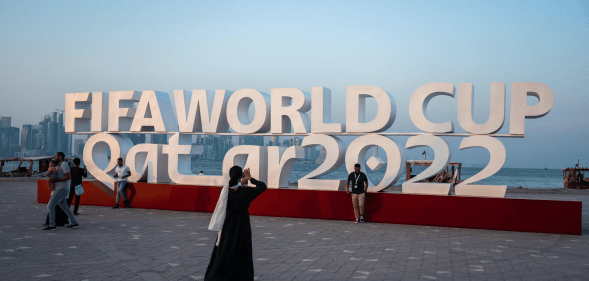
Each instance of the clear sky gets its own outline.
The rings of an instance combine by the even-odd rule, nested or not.
[[[526,137],[522,139],[502,139],[508,154],[505,167],[563,168],[576,164],[578,158],[583,166],[589,166],[589,6],[587,1],[422,1],[244,1],[238,2],[198,1],[22,1],[2,0],[0,4],[0,116],[13,116],[13,126],[38,123],[45,114],[56,109],[64,109],[64,94],[75,92],[129,90],[157,90],[171,93],[176,90],[253,88],[267,93],[273,88],[293,87],[310,92],[312,86],[324,86],[332,90],[335,121],[343,121],[345,117],[341,109],[345,104],[345,90],[347,85],[374,85],[388,91],[396,100],[398,112],[391,132],[419,132],[408,116],[409,97],[418,87],[431,82],[473,83],[475,90],[476,121],[483,124],[487,119],[490,82],[505,82],[507,87],[507,109],[505,127],[498,133],[508,133],[510,84],[514,82],[540,82],[551,87],[555,95],[553,110],[543,118],[526,121]],[[437,97],[430,104],[428,116],[433,122],[455,121],[456,132],[464,132],[457,123],[455,98]],[[484,165],[489,153],[482,149],[458,150],[460,138],[450,138],[454,160]],[[408,157],[414,158],[421,154],[415,152]]]

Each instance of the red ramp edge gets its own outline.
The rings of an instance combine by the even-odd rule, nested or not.
[[[445,196],[417,195],[382,193],[368,193],[365,199],[366,218],[369,222],[422,225],[494,230],[548,233],[582,235],[582,202],[522,199],[509,199]],[[251,204],[250,211],[251,215],[336,220],[354,220],[350,196],[341,191],[325,191],[278,189],[268,189]],[[130,183],[126,194],[131,201],[133,207],[138,208],[182,211],[213,212],[219,196],[220,187],[210,187],[164,184]],[[108,206],[114,205],[114,192],[98,182],[83,181],[84,192],[81,199],[81,205]],[[37,203],[47,203],[50,195],[46,180],[38,180]]]

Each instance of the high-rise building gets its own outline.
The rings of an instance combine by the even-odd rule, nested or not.
[[[301,142],[301,139],[298,137],[292,136],[289,141],[289,146],[300,146]]]
[[[35,130],[34,126],[29,124],[24,124],[21,133],[21,146],[23,150],[32,150],[36,149],[34,139],[35,134]]]
[[[76,139],[74,142],[74,144],[73,155],[80,156],[84,155],[83,154],[83,151],[86,140],[82,139]]]
[[[57,118],[58,120],[58,114],[57,112],[53,112],[50,119],[48,123],[48,127],[47,136],[48,137],[45,152],[46,155],[51,155],[55,154],[58,150],[58,133],[59,131],[57,127],[58,125]]]
[[[317,159],[316,160],[317,163],[323,163],[325,161],[326,157],[326,151],[325,147],[322,146],[321,148],[321,152]]]
[[[232,138],[231,136],[221,136],[217,137],[219,141],[218,144],[218,149],[217,160],[223,160],[226,153],[233,147],[233,143]]]
[[[280,145],[278,136],[271,136],[269,141],[268,146],[278,146]]]
[[[264,137],[262,136],[252,136],[248,135],[246,136],[240,135],[239,138],[239,145],[249,145],[264,146]]]
[[[68,138],[68,134],[65,133],[64,120],[64,114],[62,113],[58,113],[57,116],[57,125],[56,130],[57,130],[56,134],[57,138],[57,148],[56,146],[57,151],[61,151],[67,155],[71,155],[71,145],[70,145],[68,149],[68,144],[71,144],[71,142]]]
[[[46,142],[46,138],[45,134],[40,133],[36,133],[35,136],[34,142],[35,141],[34,147],[35,145],[35,150],[37,150],[37,151],[36,155],[40,155],[43,151],[43,146],[44,146]]]
[[[145,143],[146,139],[145,134],[129,134],[125,135],[136,145],[136,144]],[[167,142],[167,139],[166,140]]]
[[[156,144],[168,144],[168,139],[167,134],[152,134],[151,137],[151,143]]]
[[[0,116],[0,128],[10,128],[11,126],[11,117],[7,116]]]
[[[76,149],[74,144],[72,142],[72,135],[66,134],[64,124],[64,114],[57,111],[47,115],[36,125],[23,125],[22,132],[20,135],[21,144],[20,145],[21,149],[29,155],[41,155],[42,151],[44,156],[52,155],[59,151],[64,152],[68,157]]]
[[[20,146],[19,142],[20,134],[20,129],[15,127],[10,127],[6,128],[2,127],[4,128],[0,128],[0,157],[15,157],[15,153],[20,152]]]
[[[314,146],[315,147],[305,148],[305,155],[304,160],[309,161],[314,161],[318,158],[320,153],[318,149]]]

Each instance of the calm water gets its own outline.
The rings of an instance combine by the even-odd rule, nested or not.
[[[502,168],[499,172],[492,176],[476,183],[482,184],[495,185],[519,186],[531,188],[563,188],[562,171],[558,169],[550,169],[546,170],[540,169],[530,169]],[[192,162],[192,170],[196,175],[202,170],[205,174],[212,175],[221,175],[222,162]],[[320,164],[314,164],[297,162],[292,169],[290,177],[290,182],[295,183],[301,178],[317,168]],[[348,174],[343,166],[335,171],[319,178],[326,179],[346,179]],[[386,165],[378,171],[368,171],[367,175],[373,183],[378,183],[382,178],[386,170]],[[482,168],[472,168],[462,167],[462,180],[465,180],[482,170]],[[11,171],[13,163],[15,168],[18,166],[18,162],[6,162],[3,171]],[[402,166],[402,176],[395,185],[399,185],[403,183],[405,179],[405,170]],[[413,167],[412,174],[416,174],[424,170],[426,167]],[[28,167],[28,164],[23,163],[23,167]],[[32,169],[37,169],[37,162]]]
[[[494,175],[486,179],[477,182],[478,184],[519,186],[533,188],[563,188],[562,174],[561,170],[555,169],[527,169],[503,168]],[[214,175],[221,175],[222,162],[193,162],[192,170],[195,174],[202,170],[205,174]],[[292,169],[290,177],[290,182],[297,182],[297,180],[308,174],[319,166],[319,164],[302,163],[297,162]],[[338,170],[319,178],[326,179],[346,179],[348,174],[342,164]],[[376,184],[382,179],[386,170],[386,165],[378,171],[373,171],[369,170],[367,174],[370,180]],[[461,178],[464,181],[482,170],[484,168],[467,168],[463,167]],[[405,168],[402,166],[402,174],[399,180],[395,185],[401,185],[405,180]],[[412,174],[416,174],[424,170],[427,167],[413,167]]]

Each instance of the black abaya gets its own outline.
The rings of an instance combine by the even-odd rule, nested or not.
[[[64,226],[69,223],[69,219],[66,214],[61,208],[58,204],[57,206],[56,204],[55,209],[56,218],[55,216],[56,224],[56,226]],[[46,218],[46,220],[45,224],[48,225],[49,225],[49,213]]]
[[[254,280],[254,273],[252,247],[252,237],[248,209],[251,202],[259,195],[266,190],[266,184],[253,178],[249,181],[257,187],[239,187],[237,190],[229,189],[227,204],[227,210],[220,239],[219,246],[215,246],[205,275],[205,281],[222,280]]]

